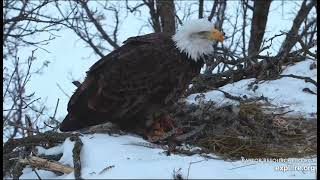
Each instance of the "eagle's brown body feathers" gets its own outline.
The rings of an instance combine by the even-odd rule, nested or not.
[[[147,35],[130,38],[125,42],[123,46],[112,52],[94,64],[87,73],[86,79],[73,95],[70,100],[68,106],[68,114],[60,126],[60,131],[71,131],[94,125],[103,123],[107,121],[118,123],[121,127],[130,129],[146,121],[147,116],[160,110],[165,109],[175,102],[187,87],[193,77],[199,73],[203,63],[201,60],[197,62],[190,59],[183,53],[179,52],[169,34],[163,33],[153,33]]]

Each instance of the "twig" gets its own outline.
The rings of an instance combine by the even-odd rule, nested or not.
[[[34,156],[30,156],[32,157],[26,157],[28,158],[19,160],[20,163],[29,164],[32,166],[36,167],[40,169],[47,169],[45,170],[55,171],[63,173],[68,174],[74,171],[75,170],[71,167],[66,165],[64,165],[59,162],[51,160],[41,158]],[[39,175],[38,177],[40,179],[41,179]]]
[[[241,166],[229,169],[227,170],[232,170],[240,168],[249,166],[254,165],[255,165],[255,163],[251,163],[253,164],[245,165]]]
[[[31,166],[32,167],[32,171],[35,172],[35,173],[39,180],[41,180],[41,178],[37,171],[36,172],[35,165],[31,163],[31,160],[27,157],[26,159]],[[21,161],[20,163],[22,163]]]
[[[73,157],[74,169],[75,179],[82,179],[81,176],[81,159],[80,155],[82,146],[83,144],[79,136],[74,136],[76,137],[71,137],[70,139],[71,141],[75,141],[74,147],[72,153],[73,151]]]
[[[303,88],[303,92],[305,92],[316,95],[318,94],[314,92],[308,88]]]
[[[76,135],[69,133],[62,133],[52,132],[49,131],[47,132],[31,136],[23,137],[25,138],[9,139],[3,146],[3,172],[6,173],[10,171],[10,169],[13,169],[12,163],[10,163],[10,159],[14,157],[18,157],[21,153],[25,154],[29,154],[30,148],[31,150],[33,146],[38,145],[43,145],[47,147],[52,145],[55,144],[63,142],[66,138],[71,137]],[[24,155],[22,158],[25,157]]]
[[[44,132],[46,133],[38,134],[33,136],[29,136],[24,138],[12,139],[10,139],[4,144],[3,149],[3,154],[9,153],[13,151],[12,150],[18,147],[24,146],[28,146],[37,145],[41,143],[53,143],[51,142],[58,143],[63,142],[65,139],[71,136],[75,136],[73,134],[67,133],[48,132]]]
[[[288,74],[290,75],[278,75],[281,77],[290,77],[300,79],[305,80],[305,82],[309,82],[315,85],[316,86],[317,86],[317,82],[309,77],[302,76],[298,76],[293,74]]]
[[[25,130],[29,132],[38,133],[39,133],[39,132],[31,127],[25,127],[22,125],[14,123],[10,121],[9,120],[7,125],[19,128],[23,130]]]
[[[63,93],[64,94],[69,98],[71,97],[62,89],[62,88],[57,82],[56,84],[58,87]]]
[[[112,166],[108,166],[105,168],[100,172],[98,173],[100,174],[104,174],[102,173],[106,172],[115,167],[114,165],[110,165]]]
[[[52,117],[52,119],[55,119],[56,114],[59,103],[59,99],[58,97],[57,101],[54,113]]]
[[[223,93],[225,97],[233,100],[242,101],[242,98],[240,97],[231,95],[231,94],[219,89],[214,89]]]
[[[25,167],[25,165],[19,162],[17,158],[17,162],[16,160],[15,164],[12,169],[12,178],[15,179],[19,179],[19,177],[24,173],[22,172]]]
[[[189,132],[176,137],[175,140],[179,141],[183,141],[192,136],[203,130],[205,128],[206,124],[203,124],[197,127],[193,130]]]
[[[156,148],[168,150],[169,149],[165,146],[152,143],[146,142],[129,142],[131,143],[124,144],[122,145],[127,145],[140,146],[154,149]]]
[[[9,90],[9,87],[11,83],[13,77],[17,70],[17,66],[16,66],[9,79],[9,81],[6,88],[4,93],[3,96],[3,103],[5,100],[6,95]]]
[[[51,119],[51,122],[49,122],[53,124],[53,122],[56,123],[56,126],[54,127],[50,125],[45,122],[44,123],[45,126],[52,128],[53,131],[57,130],[59,127],[60,122],[55,119],[55,118],[57,111],[59,103],[59,99],[60,100],[58,97],[57,102],[55,108],[55,109],[54,113],[52,117],[48,117]]]
[[[20,108],[22,109],[26,109],[27,108],[33,103],[41,99],[42,98],[38,98],[34,100],[27,104],[23,107]],[[13,108],[11,109],[5,109],[2,111],[6,111],[17,110],[21,110],[18,108]]]
[[[57,127],[54,127],[46,123],[46,122],[43,122],[45,126],[52,128],[52,129],[56,129]],[[58,127],[60,127],[58,126]]]
[[[81,85],[82,84],[78,81],[73,81],[72,83],[77,87],[79,88]]]
[[[173,172],[173,176],[174,180],[183,180],[184,179],[181,173],[181,168],[179,168],[176,172],[174,168]]]
[[[284,115],[288,113],[295,111],[293,110],[288,110],[290,111],[285,111],[287,112],[272,114],[276,116]]]
[[[207,159],[202,160],[193,162],[190,162],[189,165],[187,175],[187,179],[190,179],[188,178],[189,176],[190,169],[192,164],[199,163],[205,161],[207,161]]]

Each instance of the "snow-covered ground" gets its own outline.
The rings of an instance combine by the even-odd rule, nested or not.
[[[255,81],[255,78],[247,79],[236,82],[232,84],[228,84],[220,88],[219,89],[229,93],[235,96],[239,96],[243,97],[245,94],[248,98],[253,97],[258,97],[262,96],[267,97],[270,103],[279,107],[287,107],[286,111],[293,111],[287,114],[300,115],[306,117],[315,117],[317,112],[317,95],[302,91],[304,88],[308,88],[313,92],[317,93],[317,87],[311,83],[307,83],[303,80],[290,77],[284,77],[276,80],[266,81],[262,83],[257,84],[259,88],[254,91],[247,88],[249,84]],[[280,74],[287,75],[291,74],[299,76],[309,77],[317,82],[317,68],[310,70],[310,65],[316,62],[311,60],[306,60],[293,65],[288,67]],[[219,105],[233,104],[237,104],[239,102],[226,98],[222,92],[218,91],[210,91],[204,94],[207,101],[211,100],[215,102]],[[197,103],[195,99],[199,94],[193,94],[188,97],[187,100],[190,103]]]
[[[112,136],[104,134],[94,134],[92,135],[85,135],[81,137],[83,144],[81,151],[81,173],[83,178],[88,179],[95,178],[112,179],[121,178],[150,179],[173,179],[174,172],[181,174],[184,179],[190,179],[195,178],[199,179],[232,178],[240,179],[251,178],[278,179],[282,178],[291,179],[316,179],[317,158],[291,159],[287,159],[286,162],[244,160],[232,162],[214,159],[207,159],[198,155],[189,156],[179,155],[173,155],[167,156],[163,149],[154,148],[132,145],[132,143],[146,142],[142,138],[129,135],[119,136]],[[288,106],[288,110],[294,110],[293,114],[299,114],[305,116],[311,116],[317,112],[317,104],[316,95],[301,91],[306,87],[315,92],[318,92],[316,88],[313,84],[304,82],[303,80],[287,77],[279,79],[265,82],[258,84],[259,88],[254,92],[251,90],[247,90],[247,85],[255,79],[251,79],[243,80],[223,87],[220,89],[233,95],[240,96],[246,95],[249,97],[262,95],[268,98],[274,104],[280,106]],[[56,154],[64,152],[59,162],[73,166],[72,149],[74,143],[67,139],[64,143],[59,146],[46,150],[42,148],[38,148],[39,153],[48,154]],[[316,69],[310,71],[309,66],[315,61],[307,60],[289,67],[281,74],[292,74],[310,77],[316,81]],[[206,100],[211,100],[221,104],[226,103],[236,103],[226,99],[222,93],[218,91],[205,92]],[[51,172],[43,170],[36,170],[42,179],[67,179],[74,178],[74,173],[58,176]],[[26,167],[23,172],[21,179],[37,179],[37,177],[30,167]],[[188,102],[193,103],[197,93],[187,98]],[[109,166],[108,170],[103,170]]]
[[[195,179],[232,178],[242,179],[249,178],[277,178],[298,179],[315,178],[316,172],[316,158],[312,159],[289,159],[286,163],[264,161],[260,162],[255,161],[245,160],[234,162],[229,162],[221,160],[206,159],[197,155],[192,156],[174,155],[167,156],[162,149],[153,149],[141,146],[129,145],[134,142],[146,142],[140,138],[128,135],[116,137],[103,134],[96,134],[92,135],[86,135],[81,138],[84,144],[81,153],[82,177],[85,179],[99,178],[106,179],[115,179],[120,178],[125,179],[129,178],[140,179],[173,179],[173,171],[180,172],[183,178]],[[48,154],[63,152],[64,154],[60,160],[61,163],[67,164],[73,166],[72,152],[73,142],[66,140],[60,147],[53,150],[50,149],[46,151],[42,149],[41,152]],[[75,178],[73,173],[61,176],[57,176],[52,172],[41,170],[37,171],[41,178],[45,179],[49,178],[66,179]],[[26,179],[37,179],[36,175],[31,168],[24,168],[23,175],[19,178]],[[109,166],[114,166],[106,171],[102,170]]]

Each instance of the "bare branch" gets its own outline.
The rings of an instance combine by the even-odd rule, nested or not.
[[[214,14],[215,14],[218,3],[219,0],[214,0],[213,6],[210,14],[208,18],[209,21],[211,21],[214,16]]]
[[[285,40],[284,40],[278,53],[280,55],[284,55],[288,54],[295,44],[296,44],[297,40],[297,39],[293,37],[297,37],[299,29],[305,18],[307,18],[307,16],[316,3],[316,0],[311,0],[311,2],[307,4],[307,0],[304,0],[293,22],[293,24],[290,30],[287,35]]]
[[[198,16],[199,19],[203,18],[203,14],[204,6],[203,8],[204,4],[204,0],[199,0]]]
[[[89,18],[91,21],[95,26],[98,31],[102,36],[103,40],[104,39],[112,46],[116,49],[119,48],[119,45],[111,39],[104,29],[103,29],[101,25],[96,18],[94,18],[92,10],[91,12],[88,6],[87,1],[83,0],[81,0],[79,1],[81,5],[84,9],[86,13],[86,14]]]
[[[21,159],[20,162],[25,164],[29,164],[35,167],[42,169],[48,170],[65,173],[68,174],[74,171],[75,170],[71,167],[52,160],[49,160],[41,158],[34,156],[30,156],[32,157],[27,157],[27,159]]]

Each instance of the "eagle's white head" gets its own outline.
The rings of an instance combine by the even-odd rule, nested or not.
[[[205,55],[209,54],[213,52],[213,43],[216,41],[222,42],[224,39],[223,33],[222,33],[213,27],[214,25],[206,19],[197,19],[186,22],[182,27],[172,38],[175,43],[176,43],[176,47],[182,52],[186,53],[189,57],[195,61],[199,60],[203,55]]]

